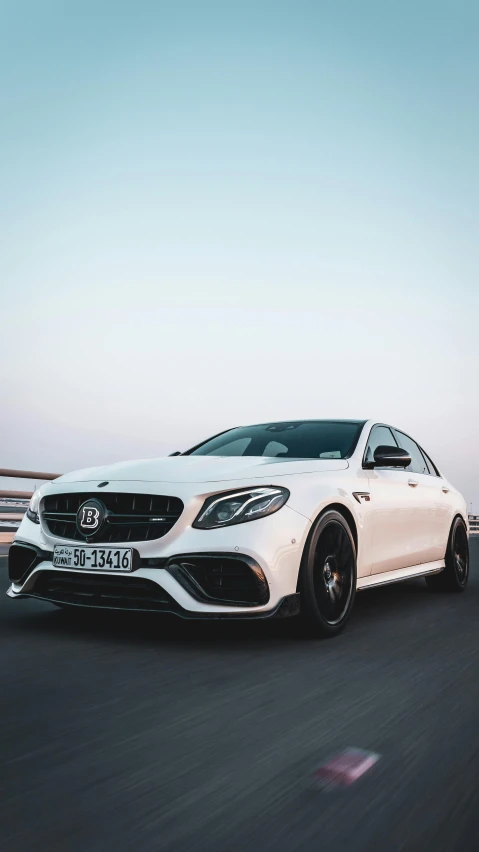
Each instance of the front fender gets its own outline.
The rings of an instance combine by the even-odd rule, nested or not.
[[[372,505],[370,501],[355,498],[352,494],[359,492],[367,494],[369,490],[369,482],[365,471],[361,470],[358,476],[352,476],[348,470],[343,472],[349,476],[339,477],[336,471],[334,477],[309,478],[303,475],[300,483],[295,483],[295,487],[291,487],[291,495],[288,502],[289,506],[309,519],[313,524],[322,513],[329,507],[333,507],[342,512],[353,527],[352,532],[357,544],[357,571],[358,577],[366,576],[370,574],[372,562]]]

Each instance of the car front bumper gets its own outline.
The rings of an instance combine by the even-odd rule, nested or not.
[[[310,520],[286,506],[278,512],[266,518],[244,524],[206,531],[178,525],[162,539],[128,545],[137,552],[136,569],[130,573],[108,571],[59,568],[52,563],[54,545],[79,543],[53,537],[40,525],[24,518],[13,545],[35,549],[34,564],[23,576],[15,576],[6,594],[13,599],[35,597],[65,605],[107,609],[166,612],[185,618],[263,618],[296,614],[299,610],[299,598],[296,592],[298,572],[305,540],[310,528]],[[243,605],[241,601],[217,600],[198,578],[198,572],[192,577],[190,565],[196,561],[200,566],[227,563],[233,571],[236,563],[245,574],[251,570],[258,588],[258,598]]]

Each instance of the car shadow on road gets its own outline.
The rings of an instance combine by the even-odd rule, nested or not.
[[[12,603],[7,616],[2,619],[3,627],[33,634],[52,635],[71,639],[75,637],[118,644],[164,644],[181,646],[195,644],[222,646],[261,644],[280,644],[305,641],[298,619],[241,620],[236,622],[220,621],[189,621],[173,616],[150,613],[130,613],[81,609],[61,610],[49,604],[38,601],[26,600]],[[422,578],[381,588],[358,593],[351,621],[340,638],[355,637],[379,626],[378,622],[387,625],[413,618],[420,625],[423,617],[433,609],[450,608],[451,597],[431,593]]]

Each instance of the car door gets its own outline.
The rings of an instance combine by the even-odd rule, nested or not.
[[[372,546],[371,574],[387,572],[417,564],[417,540],[419,533],[416,524],[411,497],[412,488],[408,484],[409,475],[403,468],[368,468],[368,476],[371,506]],[[379,446],[398,446],[390,426],[378,424],[372,428],[365,451],[364,464],[371,463],[374,459],[374,451]]]
[[[448,497],[449,487],[439,474],[431,460],[413,439],[396,429],[392,430],[399,445],[408,452],[412,460],[411,465],[405,470],[409,475],[408,482],[413,490],[412,500],[420,522],[420,528],[418,533],[420,552],[419,564],[443,559],[445,554],[449,532],[452,522],[453,512],[451,501]]]

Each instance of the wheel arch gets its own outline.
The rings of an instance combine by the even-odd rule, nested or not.
[[[356,552],[356,558],[358,554],[358,532],[355,517],[348,507],[341,503],[332,503],[323,509],[318,517],[324,514],[325,511],[333,510],[336,511],[344,517],[350,528],[353,536]]]
[[[338,502],[332,502],[322,507],[318,514],[312,521],[310,529],[303,548],[302,561],[317,523],[326,512],[332,510],[341,514],[348,524],[350,528],[353,538],[356,551],[356,560],[358,555],[358,530],[356,521],[354,516],[350,509],[342,503]],[[301,569],[298,573],[297,588],[297,592],[299,589],[299,577]]]
[[[469,531],[469,525],[467,516],[465,517],[460,511],[456,511],[452,519],[448,536],[448,542],[453,527],[457,519],[460,519],[464,524],[468,533]]]

